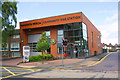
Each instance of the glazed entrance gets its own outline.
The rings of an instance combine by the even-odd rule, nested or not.
[[[87,31],[87,27],[84,23],[80,22],[76,22],[78,23],[74,23],[66,24],[64,26],[64,38],[68,40],[68,47],[66,47],[65,52],[66,53],[67,53],[68,58],[76,58],[85,57],[89,56],[88,49],[88,42]]]

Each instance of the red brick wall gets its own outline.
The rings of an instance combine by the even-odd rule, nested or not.
[[[99,54],[101,49],[100,47],[99,49],[97,44],[99,39],[98,40],[97,35],[101,34],[100,33],[95,27],[84,15],[85,14],[79,13],[73,13],[75,14],[70,14],[59,16],[51,17],[42,19],[38,19],[29,21],[23,22],[20,23],[20,32],[21,42],[23,39],[23,43],[21,44],[21,48],[23,45],[27,45],[27,40],[28,42],[27,37],[27,35],[30,34],[42,33],[43,32],[46,30],[50,30],[51,32],[51,39],[56,39],[57,41],[57,29],[59,29],[61,27],[60,24],[72,23],[77,22],[85,22],[83,23],[87,24],[88,28],[88,44],[89,50],[93,51],[91,53],[93,56],[94,52],[94,51],[98,51]],[[48,23],[39,24],[33,25],[23,26],[21,25],[32,23],[44,21],[48,21],[51,20],[65,18],[70,17],[73,16],[81,16],[81,18],[68,20],[64,21],[59,21]],[[53,54],[53,55],[58,57],[62,56],[59,54],[57,54],[57,42],[55,45],[51,45],[51,54]],[[92,31],[93,32],[94,46],[92,49],[92,41],[91,37],[92,35]],[[28,30],[31,29],[30,31]]]
[[[82,14],[82,21],[87,25],[88,29],[88,47],[90,51],[91,49],[91,54],[94,55],[94,51],[97,51],[100,55],[101,48],[98,48],[98,41],[102,42],[101,41],[101,38],[96,37],[99,35],[101,35],[100,31],[98,31],[96,27],[92,24],[84,14]],[[93,33],[93,41],[94,39],[93,48],[92,45],[92,31]]]

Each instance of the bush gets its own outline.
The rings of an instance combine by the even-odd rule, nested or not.
[[[30,62],[33,61],[41,61],[42,60],[42,56],[40,55],[36,56],[33,56],[29,57]]]
[[[30,62],[34,61],[38,61],[47,60],[52,60],[53,58],[52,54],[43,54],[43,55],[31,56],[29,59]]]
[[[94,51],[94,56],[97,56],[98,55],[97,51]]]
[[[118,50],[109,50],[109,52],[116,52]]]

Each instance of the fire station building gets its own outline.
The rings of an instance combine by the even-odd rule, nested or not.
[[[63,38],[68,40],[68,45],[65,49],[65,53],[66,53],[68,58],[75,58],[86,57],[91,56],[95,54],[100,54],[101,52],[101,35],[100,31],[89,21],[89,19],[81,12],[77,13],[68,14],[57,16],[45,18],[32,20],[28,21],[20,22],[20,33],[21,47],[26,46],[30,46],[31,52],[31,56],[40,54],[41,53],[36,51],[36,46],[37,42],[40,38],[43,32],[46,32],[46,36],[49,36],[50,47],[51,48],[47,50],[47,53],[51,54],[55,57],[61,57],[63,52],[62,40]]]

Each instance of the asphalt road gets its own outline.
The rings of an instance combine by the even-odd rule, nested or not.
[[[15,78],[31,78],[32,80],[36,80],[34,79],[32,79],[33,78],[45,78],[40,80],[44,80],[46,78],[48,80],[49,80],[49,78],[117,78],[118,74],[116,71],[120,70],[118,68],[119,63],[118,65],[118,63],[120,60],[120,58],[117,57],[120,57],[120,52],[114,52],[111,54],[103,60],[103,61],[96,65],[88,67],[82,68],[75,68],[71,70],[70,69],[66,70],[59,71],[53,70],[48,71],[47,69],[47,71],[43,71],[39,70],[37,71],[30,69],[19,68],[11,67],[1,67],[2,69],[3,75],[0,77],[9,78],[14,78],[14,79],[10,79],[10,80],[14,80],[15,79],[16,80]],[[23,80],[25,79],[21,79],[19,80]],[[14,75],[15,73],[15,77]],[[113,80],[115,79],[111,79]],[[27,79],[28,80],[30,79]]]
[[[21,75],[31,73],[36,71],[36,70],[24,68],[12,67],[7,66],[7,67],[2,66],[1,68],[0,66],[0,72],[2,72],[2,75],[0,75],[0,79],[8,78]]]
[[[114,52],[112,53],[103,60],[98,64],[93,66],[82,68],[78,68],[63,70],[56,70],[41,72],[37,72],[33,74],[24,75],[21,77],[28,78],[81,78],[81,79],[85,78],[85,80],[91,80],[89,79],[94,80],[94,79],[96,80],[100,80],[98,79],[103,80],[105,79],[106,80],[106,78],[110,78],[107,80],[118,80],[118,75],[119,77],[118,72],[118,61],[120,61],[120,58],[117,57],[120,57],[119,53],[120,55],[120,53],[116,52]]]
[[[98,64],[93,66],[82,68],[77,68],[72,70],[83,70],[96,71],[118,71],[118,64],[120,67],[120,64],[117,63],[120,62],[120,52],[114,52],[111,54],[101,62]],[[119,57],[119,58],[118,59],[118,57]]]

